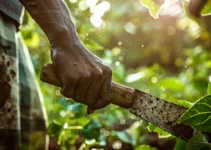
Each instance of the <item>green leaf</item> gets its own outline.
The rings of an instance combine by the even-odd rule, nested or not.
[[[104,47],[100,45],[96,42],[93,40],[86,40],[84,43],[87,48],[91,50],[103,50],[104,48]]]
[[[203,91],[205,91],[207,89],[208,79],[207,79],[203,77],[194,77],[192,81],[193,86],[198,90]]]
[[[147,127],[148,131],[151,132],[156,132],[158,134],[159,138],[167,138],[171,136],[171,134],[154,125],[150,123],[149,123]]]
[[[168,99],[168,102],[171,102],[177,105],[183,106],[183,107],[187,108],[191,108],[193,105],[194,104],[186,100],[170,99]]]
[[[207,94],[210,95],[211,95],[211,83],[209,83],[207,89]]]
[[[122,141],[126,143],[132,144],[132,138],[126,131],[123,131],[119,132],[115,132],[116,136]]]
[[[158,18],[159,12],[161,8],[161,4],[160,6],[158,3],[157,4],[155,0],[140,0],[141,4],[145,7],[149,9],[149,12],[152,17],[156,19]]]
[[[69,101],[62,97],[59,102],[60,102],[60,103],[66,110],[68,107],[71,103]]]
[[[184,84],[177,78],[175,77],[168,77],[170,78],[166,78],[161,81],[160,81],[159,85],[160,87],[164,87],[166,89],[174,91],[183,91],[185,88]]]
[[[208,1],[202,10],[201,13],[202,16],[206,16],[211,15],[211,1]]]
[[[180,123],[184,123],[192,126],[196,129],[205,132],[211,132],[211,95],[208,95],[198,100],[187,112],[182,115],[180,119]]]
[[[176,144],[174,148],[174,150],[185,150],[186,148],[187,142],[184,141],[178,138],[176,140]]]
[[[101,124],[95,119],[91,119],[89,123],[85,125],[85,126],[82,131],[82,134],[84,138],[89,139],[98,139],[98,138],[100,135]]]
[[[58,140],[60,135],[60,134],[63,128],[63,127],[60,123],[55,120],[53,121],[52,121],[48,127],[47,131],[49,136],[56,137]]]
[[[79,103],[74,103],[76,104],[69,105],[67,109],[69,111],[73,113],[74,113],[76,118],[83,116],[84,116],[84,115],[86,111],[85,106]]]
[[[143,121],[138,120],[140,121],[135,121],[127,130],[126,128],[126,132],[130,135],[129,136],[131,139],[131,143],[134,147],[135,146],[140,143],[144,143],[146,140],[147,142],[146,137],[145,135],[142,135],[142,131],[145,131],[145,126],[143,125]]]
[[[135,150],[157,150],[157,149],[148,145],[140,145],[142,146],[138,146]]]
[[[208,144],[207,137],[205,135],[199,134],[194,136],[188,141],[186,148],[186,150],[207,150],[211,149],[211,145],[209,142]]]

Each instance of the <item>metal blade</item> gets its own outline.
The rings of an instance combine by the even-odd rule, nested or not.
[[[194,129],[190,126],[182,124],[178,124],[178,121],[180,117],[187,109],[187,108],[165,101],[161,99],[148,94],[138,90],[135,90],[133,97],[132,107],[130,109],[131,113],[135,114],[136,116],[140,117],[149,122],[178,137],[186,141],[193,136],[194,132]]]

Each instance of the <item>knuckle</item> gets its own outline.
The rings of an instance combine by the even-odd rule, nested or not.
[[[93,72],[95,76],[99,77],[103,75],[103,71],[101,69],[97,69]]]
[[[105,74],[112,75],[112,71],[110,67],[106,65],[103,67],[103,73]]]
[[[84,74],[83,78],[86,79],[90,79],[92,76],[93,75],[89,72],[88,72]]]

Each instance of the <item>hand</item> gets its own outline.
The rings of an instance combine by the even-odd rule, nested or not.
[[[89,108],[94,109],[99,109],[104,107],[111,103],[114,96],[111,84],[112,70],[106,65],[97,57],[93,55],[89,52],[82,46],[71,46],[71,49],[67,48],[54,48],[52,51],[52,61],[63,84],[63,88],[61,89],[61,93],[66,97],[71,98],[80,103],[86,104]]]

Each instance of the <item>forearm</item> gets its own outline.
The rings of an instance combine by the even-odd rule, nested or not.
[[[99,109],[104,107],[108,105],[113,99],[114,95],[112,91],[111,80],[112,73],[111,70],[107,65],[103,64],[101,60],[87,51],[80,41],[78,37],[74,26],[72,22],[70,13],[67,8],[63,0],[20,0],[32,17],[35,20],[45,33],[50,41],[52,48],[52,59],[53,65],[56,69],[57,75],[61,79],[62,85],[61,93],[68,98],[72,98],[78,102],[88,105],[89,108],[94,109]]]
[[[67,47],[71,45],[75,45],[79,44],[80,46],[80,42],[76,32],[75,29],[74,25],[72,21],[70,13],[64,1],[62,0],[20,0],[20,1],[32,17],[38,24],[45,33],[47,36],[50,42],[52,47],[58,46]]]

